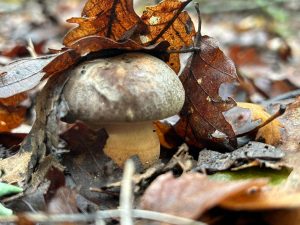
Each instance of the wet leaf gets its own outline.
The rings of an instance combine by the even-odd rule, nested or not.
[[[129,39],[133,32],[135,32],[131,30],[140,28],[142,24],[141,20],[135,12],[133,8],[133,0],[88,0],[82,12],[82,18],[72,18],[66,21],[72,23],[77,23],[79,26],[68,32],[63,41],[64,45],[69,47],[76,41],[84,37],[90,36],[94,35],[102,37],[106,37],[116,41],[124,40]]]
[[[198,218],[207,210],[217,205],[230,196],[234,197],[239,193],[243,193],[253,186],[260,187],[264,186],[266,184],[266,180],[251,180],[235,182],[219,182],[210,180],[207,176],[195,173],[185,174],[175,180],[171,173],[167,173],[158,177],[157,179],[153,181],[144,194],[141,201],[141,207],[144,209],[167,213],[178,216],[194,219]]]
[[[259,129],[256,135],[256,140],[262,140],[267,144],[274,145],[274,146],[278,145],[281,141],[281,130],[284,126],[278,121],[280,120],[276,119],[271,122],[265,126]],[[238,102],[237,105],[242,108],[246,108],[250,110],[251,112],[251,117],[253,121],[258,120],[259,120],[263,123],[264,122],[271,117],[271,115],[265,111],[263,107],[259,105],[251,103],[248,103]]]
[[[188,141],[192,140],[195,143],[207,140],[219,142],[227,138],[230,140],[231,144],[236,145],[235,134],[230,124],[224,118],[223,112],[226,111],[235,106],[235,103],[232,99],[224,100],[219,96],[219,89],[222,84],[227,83],[232,83],[237,81],[236,69],[232,61],[222,53],[215,40],[207,36],[202,36],[200,40],[199,46],[201,50],[194,53],[192,57],[191,57],[180,78],[184,86],[186,93],[186,98],[184,106],[180,114],[181,119],[176,125],[177,132]]]
[[[195,29],[192,21],[190,17],[187,12],[182,11],[185,7],[185,6],[191,2],[191,0],[182,1],[176,0],[164,0],[157,5],[153,6],[146,7],[146,9],[141,17],[144,23],[148,25],[149,34],[141,36],[141,40],[143,44],[150,44],[158,43],[162,41],[168,41],[170,44],[169,50],[179,50],[185,47],[190,47],[193,43],[193,38],[195,35]],[[178,73],[180,69],[179,54],[175,53],[170,54],[170,58],[166,61],[173,70]]]

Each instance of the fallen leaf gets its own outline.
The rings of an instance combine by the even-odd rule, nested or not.
[[[13,62],[5,66],[0,68],[0,98],[6,98],[23,92],[31,89],[38,85],[41,80],[46,73],[42,71],[44,67],[54,59],[58,55],[56,54],[52,55],[44,56],[36,58],[21,59]]]
[[[76,123],[60,136],[61,138],[67,142],[67,149],[71,149],[69,153],[64,155],[63,159],[63,163],[71,174],[72,178],[77,185],[81,185],[79,193],[86,198],[97,204],[105,205],[107,208],[109,205],[114,206],[119,203],[118,202],[105,196],[104,197],[101,193],[89,191],[91,187],[97,187],[99,188],[106,185],[106,184],[114,182],[120,179],[122,171],[111,159],[104,154],[103,147],[107,139],[107,135],[103,129],[101,130],[95,131],[89,128],[85,125],[81,123]]]
[[[76,200],[77,194],[75,190],[72,190],[67,187],[62,187],[58,188],[55,194],[48,204],[48,213],[53,214],[72,214],[79,213],[77,206]]]
[[[109,39],[117,41],[129,39],[128,34],[132,34],[132,29],[136,29],[141,28],[142,22],[138,16],[135,12],[133,8],[133,0],[88,0],[82,12],[82,18],[71,18],[66,21],[70,23],[76,23],[80,25],[68,32],[63,41],[64,45],[69,47],[76,41],[84,37],[95,35],[97,36],[111,38]]]
[[[18,153],[8,158],[4,159],[0,159],[0,170],[2,173],[0,179],[2,181],[9,183],[18,183],[21,187],[21,183],[25,178],[25,176],[27,171],[31,156],[31,152],[21,152],[23,153],[18,152]]]
[[[280,170],[275,170],[271,168],[249,167],[251,168],[246,168],[241,170],[233,171],[223,171],[217,172],[209,176],[210,179],[221,181],[234,181],[251,179],[255,179],[266,178],[269,180],[269,184],[272,185],[277,185],[284,184],[287,180],[291,172],[291,169],[287,168],[283,168]]]
[[[27,98],[27,94],[25,93],[21,93],[7,98],[0,98],[0,104],[4,105],[5,106],[11,106],[15,107],[19,105],[19,103],[20,103],[26,99]]]
[[[172,176],[171,172],[160,176],[155,180],[151,184],[147,189],[144,194],[141,201],[141,207],[144,209],[161,212],[193,219],[198,219],[204,212],[213,207],[218,205],[222,201],[231,196],[233,197],[240,193],[248,192],[246,191],[252,187],[262,187],[266,184],[266,180],[250,180],[235,182],[219,182],[210,180],[207,176],[196,173],[185,174],[176,179]]]
[[[180,114],[181,120],[177,123],[175,128],[179,134],[181,136],[189,140],[195,140],[192,142],[199,142],[206,140],[219,142],[224,140],[224,138],[228,138],[233,145],[236,145],[235,134],[230,124],[224,118],[223,112],[226,111],[235,106],[235,103],[232,99],[224,100],[219,96],[219,88],[224,83],[229,83],[237,81],[236,69],[232,61],[227,57],[223,53],[219,48],[215,40],[207,36],[202,36],[198,44],[201,50],[194,53],[190,59],[180,78],[184,86],[186,93],[186,101]]]
[[[23,123],[25,119],[26,109],[27,108],[21,107],[9,107],[1,106],[1,103],[0,105],[0,132],[6,132],[11,130],[12,129],[17,127]]]
[[[207,171],[211,172],[227,170],[230,169],[235,170],[239,168],[256,166],[260,166],[260,167],[264,165],[269,167],[273,166],[279,169],[284,165],[276,162],[280,161],[286,154],[280,149],[273,146],[258,142],[250,142],[244,146],[230,152],[226,153],[221,153],[216,151],[210,150],[205,149],[200,151],[198,159],[197,167],[195,168],[199,171]]]
[[[190,17],[187,12],[181,12],[192,0],[181,1],[177,0],[165,0],[154,6],[148,6],[141,17],[141,18],[148,27],[149,33],[145,35],[141,36],[142,43],[146,45],[150,43],[151,44],[158,43],[162,41],[168,41],[170,44],[169,50],[179,50],[185,47],[190,47],[193,43],[193,39],[195,35],[195,29],[192,21]],[[166,61],[173,70],[178,73],[180,69],[179,54],[177,53],[171,53],[169,60]]]
[[[282,190],[278,190],[275,186],[272,190],[268,189],[254,192],[255,193],[240,193],[234,197],[230,197],[224,200],[220,204],[220,206],[228,209],[235,210],[259,210],[282,209],[291,209],[300,207],[300,193],[289,193]]]
[[[278,146],[280,143],[282,139],[281,130],[283,126],[278,119],[275,119],[265,126],[261,128],[258,130],[256,135],[255,140],[262,140],[267,144]],[[271,115],[265,111],[263,107],[259,105],[251,103],[238,102],[237,105],[238,107],[245,108],[251,110],[251,114],[252,120],[259,120],[263,123],[271,117]]]
[[[155,121],[154,124],[155,129],[160,141],[160,143],[164,148],[169,149],[175,148],[175,147],[180,145],[181,140],[178,139],[178,137],[173,128],[170,124],[159,122],[161,121]]]

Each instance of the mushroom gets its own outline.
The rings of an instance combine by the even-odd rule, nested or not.
[[[144,53],[128,53],[108,58],[102,58],[84,62],[68,72],[70,77],[63,90],[62,97],[67,105],[68,113],[64,120],[67,122],[73,122],[79,120],[85,123],[90,127],[94,129],[105,128],[108,138],[104,148],[105,154],[111,158],[115,163],[121,167],[127,159],[135,155],[138,156],[145,169],[150,166],[159,159],[160,149],[160,142],[151,121],[163,119],[176,114],[181,110],[185,98],[184,89],[178,77],[175,73],[166,63],[155,57]]]

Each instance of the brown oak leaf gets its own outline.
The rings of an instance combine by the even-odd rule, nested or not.
[[[157,43],[164,40],[169,42],[170,44],[169,50],[179,50],[185,47],[190,47],[193,43],[193,38],[195,35],[195,29],[192,21],[190,17],[187,12],[183,11],[186,5],[192,1],[190,0],[185,1],[173,0],[165,0],[157,5],[146,8],[141,18],[148,27],[149,33],[141,36],[141,40],[143,44],[152,44]],[[171,53],[168,61],[166,61],[177,74],[180,70],[179,53]]]
[[[233,197],[241,193],[245,193],[250,188],[254,186],[259,187],[266,185],[267,180],[263,179],[238,181],[234,182],[229,182],[213,181],[206,176],[198,173],[187,173],[176,179],[170,172],[157,177],[146,190],[141,200],[141,205],[143,209],[160,212],[192,219],[197,219],[207,210],[216,206],[229,197]]]
[[[76,41],[84,37],[94,35],[105,37],[118,41],[127,39],[133,34],[136,29],[141,29],[143,25],[139,17],[135,12],[133,8],[133,0],[89,0],[86,4],[82,12],[82,17],[78,18],[71,18],[66,22],[72,23],[76,23],[80,25],[68,32],[63,41],[64,45],[69,47]]]
[[[236,69],[233,62],[227,57],[223,53],[218,46],[215,40],[207,36],[202,36],[196,45],[200,47],[200,51],[194,53],[191,57],[180,78],[184,86],[186,93],[186,98],[184,106],[181,112],[181,119],[176,125],[177,132],[187,140],[187,142],[194,144],[204,140],[208,140],[216,142],[224,141],[224,138],[228,138],[233,146],[236,143],[235,134],[231,126],[226,120],[223,113],[236,105],[236,104],[232,99],[224,100],[219,96],[219,90],[221,85],[225,83],[231,83],[237,81]]]

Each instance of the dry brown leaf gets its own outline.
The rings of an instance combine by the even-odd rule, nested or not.
[[[280,144],[282,136],[281,135],[281,130],[283,127],[279,120],[276,119],[271,122],[265,126],[259,129],[256,135],[256,140],[260,140],[263,139],[266,144],[268,144],[276,146]],[[263,123],[268,119],[272,116],[271,115],[265,111],[263,107],[259,105],[251,103],[240,102],[236,105],[242,108],[246,108],[250,110],[251,112],[251,116],[252,120],[259,120]]]
[[[220,203],[220,206],[228,209],[235,210],[258,210],[281,209],[287,209],[300,208],[300,192],[292,193],[287,192],[282,189],[281,190],[277,188],[273,188],[271,191],[267,189],[252,193],[241,193],[233,197],[230,197]]]
[[[80,25],[68,32],[63,41],[65,46],[70,46],[76,41],[84,37],[95,35],[97,36],[106,37],[116,41],[125,40],[135,31],[131,29],[136,29],[141,26],[142,23],[140,19],[133,9],[133,0],[88,0],[82,12],[82,18],[72,18],[66,21],[70,23],[76,23]]]
[[[141,207],[144,209],[167,213],[178,216],[194,219],[198,218],[207,210],[217,205],[225,199],[229,197],[237,195],[238,193],[245,192],[250,188],[255,186],[260,187],[264,186],[267,182],[266,180],[249,180],[234,182],[222,182],[210,180],[207,176],[196,173],[185,174],[176,179],[171,173],[160,175],[156,180],[153,181],[144,194],[141,201]]]
[[[162,41],[168,41],[170,44],[169,50],[179,50],[185,47],[191,46],[193,43],[193,38],[195,35],[195,29],[192,21],[190,17],[187,12],[182,12],[185,6],[191,2],[191,0],[182,1],[176,0],[164,0],[157,5],[146,8],[141,18],[148,26],[149,34],[140,37],[143,44],[150,44],[158,43]],[[174,53],[170,54],[170,58],[167,62],[172,69],[177,73],[180,71],[179,53]]]
[[[201,50],[194,53],[181,75],[180,78],[185,89],[186,95],[185,103],[180,114],[181,119],[176,125],[176,130],[180,136],[184,138],[190,143],[198,143],[204,140],[207,140],[215,142],[222,142],[226,137],[230,141],[232,145],[236,145],[236,139],[235,134],[231,126],[226,120],[223,113],[236,105],[233,99],[224,100],[219,94],[220,86],[225,83],[232,83],[237,81],[236,69],[232,61],[223,53],[214,39],[207,36],[202,36],[198,41],[197,45]]]
[[[25,176],[28,170],[28,166],[31,158],[32,153],[30,152],[24,152],[20,153],[20,152],[8,158],[2,159],[0,159],[0,170],[2,173],[0,179],[2,181],[9,183],[16,183],[21,184],[22,180],[23,182],[25,178]]]
[[[11,130],[12,129],[17,127],[23,123],[25,119],[26,109],[23,107],[9,107],[1,106],[1,103],[0,106],[0,132],[6,132]]]

